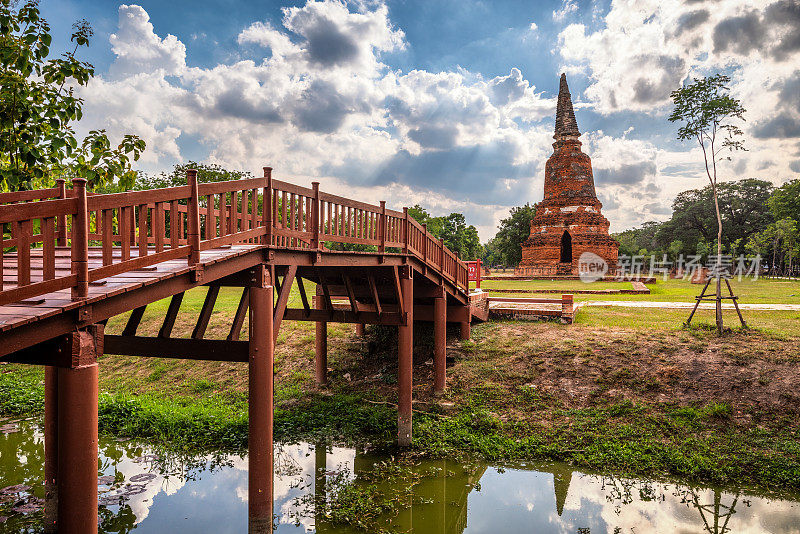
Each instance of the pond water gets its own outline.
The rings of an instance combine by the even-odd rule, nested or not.
[[[422,534],[501,533],[546,533],[745,532],[800,533],[800,499],[774,499],[742,492],[581,473],[564,464],[523,464],[507,467],[437,460],[420,462],[412,468],[421,475],[400,512],[382,520],[389,530]],[[173,533],[239,533],[247,531],[247,457],[235,454],[176,455],[136,441],[102,438],[100,445],[100,506],[101,533]],[[280,533],[311,533],[350,534],[356,531],[327,524],[323,517],[316,526],[312,499],[308,498],[339,481],[357,477],[385,458],[368,455],[350,448],[320,447],[304,443],[283,445],[276,453],[275,501],[276,531]],[[34,532],[41,531],[43,486],[43,439],[36,421],[0,422],[0,532]]]

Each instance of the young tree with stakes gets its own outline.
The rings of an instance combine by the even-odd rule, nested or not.
[[[718,334],[723,332],[721,281],[724,279],[730,294],[729,298],[733,301],[743,327],[747,327],[737,305],[737,298],[734,294],[722,266],[722,220],[719,207],[717,167],[718,161],[731,160],[730,153],[745,149],[742,138],[743,131],[731,121],[735,119],[744,121],[745,110],[740,101],[730,96],[728,87],[729,77],[721,74],[698,79],[670,93],[675,108],[667,120],[682,123],[677,136],[679,140],[696,140],[702,149],[706,173],[712,189],[717,222],[717,240],[716,261],[712,272],[716,285],[716,297],[706,297],[705,292],[712,278],[708,280],[689,317],[686,324],[689,324],[701,300],[716,300],[716,323]]]

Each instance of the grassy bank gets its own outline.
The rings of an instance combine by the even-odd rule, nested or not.
[[[800,490],[800,338],[797,312],[763,312],[747,314],[757,330],[730,332],[720,338],[703,325],[689,330],[677,328],[686,313],[677,310],[582,309],[577,324],[498,322],[475,326],[472,341],[449,340],[448,391],[442,398],[431,395],[430,331],[417,328],[414,377],[414,451],[429,455],[477,455],[496,462],[521,459],[562,460],[587,469],[648,476],[680,477],[691,481],[752,486],[767,490]],[[283,323],[276,352],[276,438],[284,440],[325,438],[353,443],[389,444],[395,431],[396,347],[393,330],[368,328],[368,340],[354,339],[350,325],[331,325],[329,336],[330,387],[319,389],[313,383],[313,324]],[[246,365],[108,356],[101,358],[100,424],[102,432],[147,438],[176,447],[245,447],[247,434]],[[35,368],[5,364],[0,375],[0,406],[5,414],[26,415],[41,411],[43,374]],[[238,299],[237,293],[224,291],[208,331],[222,336]],[[156,332],[166,303],[149,308],[139,333]],[[191,333],[192,311],[180,314],[175,330],[179,336]],[[202,304],[203,289],[186,295],[187,311]],[[108,323],[111,332],[125,324],[123,316]]]

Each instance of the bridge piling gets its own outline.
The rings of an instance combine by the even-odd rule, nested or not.
[[[446,296],[443,288],[441,294],[434,299],[434,394],[440,394],[444,392],[446,384],[446,327],[447,315]]]
[[[315,323],[315,377],[317,385],[322,386],[327,385],[327,322],[319,321]],[[313,296],[314,307],[317,309],[323,309],[322,300],[321,296]]]
[[[61,356],[71,358],[57,369],[57,494],[58,498],[57,519],[57,531],[62,534],[96,534],[98,514],[97,481],[98,463],[98,367],[96,359],[102,352],[103,326],[95,325],[85,330],[80,330],[68,335],[68,342],[61,352],[69,351]]]
[[[253,285],[249,292],[249,394],[248,485],[249,497],[248,502],[249,534],[272,533],[273,519],[273,383],[274,363],[273,316],[273,290],[266,267],[262,264],[254,269]]]
[[[471,324],[469,319],[460,323],[460,340],[469,340],[471,336]]]
[[[412,437],[413,353],[413,310],[414,306],[413,293],[413,281],[410,268],[402,268],[403,273],[400,277],[401,295],[406,316],[406,321],[398,327],[398,434],[398,446],[411,446]]]
[[[58,469],[58,453],[57,449],[58,439],[57,429],[58,425],[58,369],[54,366],[45,366],[44,405],[44,450],[45,456],[44,460],[45,482],[44,523],[44,533],[53,534],[57,532],[58,495],[57,477]]]

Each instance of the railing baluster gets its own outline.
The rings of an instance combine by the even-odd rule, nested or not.
[[[165,214],[164,203],[158,201],[155,206],[154,215],[154,220],[151,221],[152,228],[152,232],[155,238],[155,247],[156,253],[162,252],[164,250],[165,236],[166,229],[165,228]]]
[[[121,256],[121,260],[124,261],[130,259],[130,248],[131,244],[130,227],[130,222],[131,218],[130,213],[133,208],[130,206],[122,206],[119,211],[119,225]]]
[[[60,214],[58,217],[58,246],[65,247],[67,246],[67,218],[66,214]],[[58,190],[58,198],[63,199],[67,198],[66,186],[65,184],[66,180],[62,178],[57,178],[56,182]]]
[[[113,258],[113,241],[114,237],[113,232],[113,209],[107,209],[102,211],[102,222],[103,226],[102,233],[102,262],[104,266],[112,264]]]
[[[55,278],[55,218],[49,217],[42,220],[42,235],[43,245],[42,249],[43,275],[43,280],[49,280]]]
[[[173,249],[179,247],[179,231],[180,215],[178,211],[178,204],[177,200],[172,200],[170,203],[170,245]]]
[[[15,234],[17,246],[17,283],[18,287],[29,285],[31,281],[30,272],[30,242],[32,233],[30,220],[16,222],[16,227]]]
[[[148,204],[140,204],[138,207],[138,242],[139,250],[138,255],[141,257],[148,255],[148,226],[147,222],[148,216]]]

